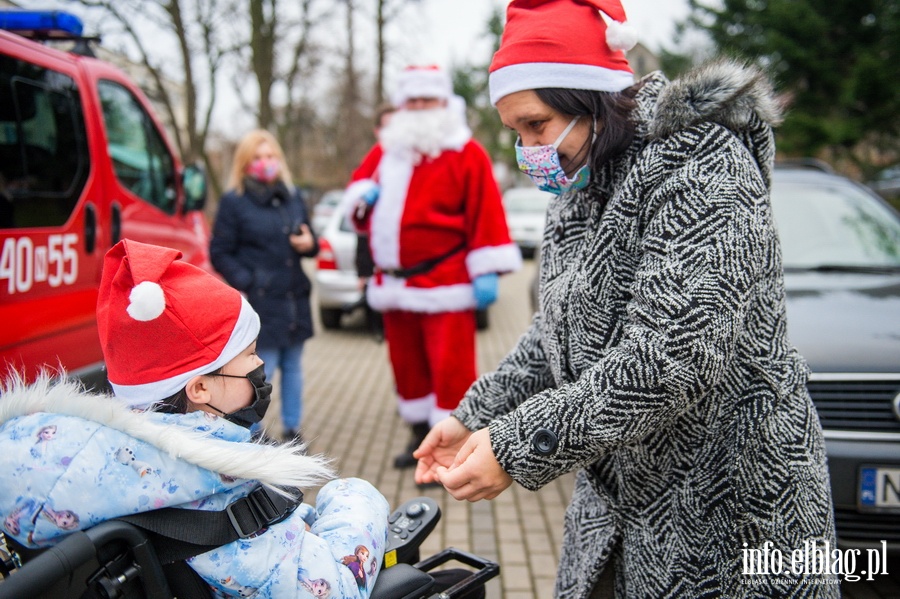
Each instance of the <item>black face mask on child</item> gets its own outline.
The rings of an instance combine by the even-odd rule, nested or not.
[[[229,375],[218,373],[211,374],[208,376],[219,376],[229,378],[247,378],[251,383],[255,392],[255,399],[250,405],[230,413],[223,412],[211,404],[206,404],[223,415],[226,420],[243,427],[248,428],[262,420],[268,408],[272,391],[272,385],[266,381],[264,366],[261,365],[244,376]]]

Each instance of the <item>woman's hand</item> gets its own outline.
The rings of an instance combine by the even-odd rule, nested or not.
[[[315,240],[309,228],[306,224],[301,224],[298,233],[289,235],[290,244],[297,253],[305,253],[311,251],[315,244]]]
[[[439,466],[435,468],[436,478],[455,499],[473,502],[483,499],[493,499],[512,484],[513,480],[502,468],[496,459],[491,446],[489,428],[483,428],[469,436],[449,467]]]
[[[457,419],[451,416],[446,418],[433,427],[413,455],[418,461],[415,476],[415,482],[421,484],[425,483],[436,482],[436,467],[449,467],[453,462],[459,450],[472,433]]]

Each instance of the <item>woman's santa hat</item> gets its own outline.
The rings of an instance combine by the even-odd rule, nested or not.
[[[495,54],[489,69],[490,98],[493,105],[506,95],[520,91],[547,88],[575,89],[617,92],[634,85],[634,75],[623,53],[636,45],[637,34],[626,22],[626,16],[620,0],[512,0],[507,9],[507,19],[499,49]],[[600,11],[611,20],[607,24]]]
[[[147,406],[179,392],[193,376],[213,372],[235,358],[257,338],[260,328],[258,316],[239,292],[207,272],[180,260],[182,253],[175,250],[123,239],[106,253],[99,292],[97,313],[99,333],[106,363],[108,378],[117,397],[132,406]]]

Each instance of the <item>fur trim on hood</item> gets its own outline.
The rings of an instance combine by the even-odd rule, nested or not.
[[[151,444],[170,456],[235,479],[255,480],[277,491],[284,489],[316,487],[336,476],[329,462],[324,456],[303,456],[304,445],[292,443],[269,445],[245,442],[240,443],[216,439],[202,432],[175,425],[163,423],[146,412],[132,410],[112,397],[87,393],[80,384],[67,380],[51,380],[50,375],[42,375],[33,385],[26,385],[20,377],[13,377],[3,383],[0,389],[0,426],[13,418],[39,412],[44,412],[72,416],[99,423]]]
[[[772,127],[782,121],[782,107],[776,98],[769,79],[758,67],[728,59],[721,59],[692,70],[682,77],[670,83],[661,93],[656,106],[656,114],[651,124],[650,133],[652,137],[660,138],[702,122],[710,121],[718,123],[734,131],[746,130],[755,116]]]

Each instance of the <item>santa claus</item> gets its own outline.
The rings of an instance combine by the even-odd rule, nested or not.
[[[475,309],[483,309],[496,300],[498,275],[521,267],[521,253],[510,239],[500,194],[486,150],[473,139],[465,119],[465,107],[461,98],[453,94],[449,74],[436,67],[410,67],[401,74],[392,100],[398,109],[380,133],[379,140],[353,175],[344,197],[359,230],[367,232],[376,269],[366,292],[371,307],[384,313],[384,327],[399,400],[399,414],[413,429],[413,440],[394,462],[398,468],[415,466],[412,454],[432,425],[449,416],[476,377],[475,350]]]

